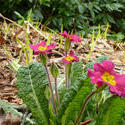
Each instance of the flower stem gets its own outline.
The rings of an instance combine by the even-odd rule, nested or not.
[[[67,63],[65,66],[65,76],[66,84],[66,88],[69,88],[69,84],[70,80],[68,75],[69,73],[69,68]]]
[[[70,80],[71,80],[68,76],[68,80],[67,83],[69,89],[70,86]]]
[[[80,112],[74,124],[74,125],[78,125],[80,118],[84,111],[87,104],[89,100],[97,91],[94,91],[90,93],[86,99],[83,104]]]
[[[65,51],[65,56],[67,56],[67,51]]]
[[[57,111],[55,101],[53,92],[51,82],[49,72],[47,66],[45,64],[45,67],[48,79],[49,83],[49,87],[51,92],[52,99],[54,111],[56,114]]]
[[[67,70],[67,65],[65,65],[65,78],[66,88],[68,88],[68,76],[67,73],[68,75]]]
[[[57,100],[58,108],[60,104],[58,93],[57,86],[57,77],[55,77],[55,91]]]
[[[67,66],[65,64],[65,78],[66,88],[68,88],[68,83],[67,70]],[[67,55],[67,51],[65,51],[65,58]]]
[[[66,64],[66,79],[67,77],[66,81],[66,85],[68,89],[70,86],[70,82],[71,78],[70,80],[71,76],[72,72],[71,74],[72,63],[68,64]]]

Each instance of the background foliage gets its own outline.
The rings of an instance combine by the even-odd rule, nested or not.
[[[112,26],[112,31],[117,32],[125,32],[125,14],[124,16],[125,10],[125,0],[109,0],[111,1],[103,0],[90,0],[92,1],[86,0],[37,0],[5,0],[7,1],[2,0],[0,1],[1,9],[1,13],[11,18],[11,17],[16,20],[20,18],[25,18],[27,17],[29,12],[31,12],[31,16],[33,20],[41,21],[46,25],[54,29],[56,29],[60,30],[61,24],[63,24],[65,30],[72,30],[80,32],[84,35],[88,33],[92,27],[89,26],[98,26],[98,24],[104,25],[108,23]],[[15,14],[15,11],[19,13]]]

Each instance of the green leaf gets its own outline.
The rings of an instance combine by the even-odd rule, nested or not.
[[[82,79],[84,79],[83,76],[84,75],[83,72],[83,63],[81,62],[76,62],[78,63],[74,63],[72,66],[72,73],[71,84],[75,83],[74,82],[74,81]]]
[[[30,47],[29,45],[30,43],[28,33],[26,31],[26,42],[25,40],[26,45],[27,53],[28,51],[29,59],[30,59],[29,62],[32,62],[33,51]]]
[[[59,70],[56,64],[52,63],[50,67],[50,71],[53,77],[58,77],[59,75]]]
[[[11,59],[13,60],[8,63],[8,64],[11,69],[16,72],[17,72],[19,68],[21,65],[19,63],[19,59]]]
[[[122,125],[122,120],[125,109],[125,99],[122,98],[117,96],[116,96],[109,98],[100,108],[100,112],[99,112],[97,121],[96,125]]]
[[[88,72],[88,68],[93,70],[93,66],[95,62],[96,61],[91,61],[93,62],[88,62],[88,64],[86,64],[84,69],[84,73],[87,77]]]
[[[50,100],[50,91],[49,86],[46,86],[45,92],[44,92],[46,99]]]
[[[81,107],[83,103],[87,97],[90,93],[92,89],[92,86],[94,85],[91,84],[89,79],[85,81],[84,81],[83,85],[76,95],[72,101],[68,106],[67,104],[67,108],[62,118],[62,125],[69,125],[67,124],[71,123],[71,121],[74,123],[81,109]]]
[[[55,125],[53,121],[50,119],[50,125]]]
[[[49,109],[50,117],[51,121],[55,123],[55,118],[56,118],[55,114],[54,114],[50,103],[49,105]]]
[[[15,109],[13,108],[17,106],[15,105],[9,104],[5,102],[0,100],[0,105],[3,109],[6,115],[7,113],[8,115],[8,111],[10,111],[12,115],[16,115],[20,116],[20,119],[23,115],[23,114],[19,112]],[[21,107],[21,106],[20,105],[20,107]]]
[[[60,106],[56,117],[58,125],[59,124],[61,124],[61,119],[65,111],[69,104],[73,99],[79,90],[83,85],[84,80],[83,82],[83,80],[86,78],[83,76],[83,63],[81,62],[77,62],[79,63],[74,63],[72,69],[71,85],[71,87],[67,90],[63,89],[63,90],[65,93],[61,102],[61,105]]]
[[[71,121],[67,124],[69,125],[73,125],[75,124]]]
[[[20,18],[24,20],[24,18],[19,12],[15,11],[13,12]]]
[[[67,90],[63,97],[62,101],[59,108],[57,113],[56,118],[58,125],[62,124],[61,123],[61,119],[70,102],[71,102],[79,90],[83,85],[83,81],[81,80],[82,81],[78,81],[75,83],[68,89]]]
[[[49,106],[47,98],[46,100],[45,91],[47,84],[48,86],[48,81],[45,70],[44,66],[43,66],[39,63],[31,63],[29,66],[25,67],[23,67],[19,68],[19,70],[17,74],[17,81],[16,85],[18,89],[18,95],[22,98],[24,102],[32,113],[32,114],[35,119],[37,123],[37,124],[42,125],[48,125],[49,119]]]
[[[110,59],[106,56],[101,56],[97,58],[96,61],[96,62],[100,62],[98,63],[105,61],[105,60],[109,60]]]

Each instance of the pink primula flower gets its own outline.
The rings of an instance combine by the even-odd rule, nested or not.
[[[66,38],[70,36],[65,30],[62,34],[63,37]]]
[[[70,35],[70,41],[73,42],[81,42],[81,41],[80,37],[74,34]]]
[[[110,89],[110,92],[114,94],[116,94],[120,96],[125,97],[125,74],[117,74],[114,70],[114,63],[111,63],[113,62],[106,60],[108,61],[104,61],[101,63],[95,63],[93,69],[94,67],[94,71],[93,71],[89,69],[88,70],[88,75],[91,79],[91,83],[96,84],[97,84],[97,88],[101,87],[103,84],[104,83],[108,85]]]
[[[70,34],[72,35],[68,34],[65,30],[62,34],[63,37],[65,38],[69,38],[70,42],[79,42],[77,43],[81,42],[81,41],[80,37],[74,34]]]
[[[73,62],[78,62],[79,60],[77,56],[76,57],[73,50],[70,50],[69,56],[65,56],[62,60],[64,63],[65,64],[69,64]]]
[[[33,50],[35,55],[40,54],[38,53],[42,54],[46,54],[44,53],[49,54],[50,54],[52,49],[56,47],[56,44],[54,44],[46,45],[46,42],[44,41],[41,42],[34,45],[29,44],[31,45],[29,45],[32,50]]]

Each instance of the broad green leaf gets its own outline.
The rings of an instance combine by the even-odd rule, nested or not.
[[[40,125],[48,125],[49,119],[49,106],[48,101],[45,96],[45,91],[47,84],[48,86],[48,81],[45,70],[44,66],[43,66],[39,63],[31,63],[29,66],[25,67],[23,67],[19,68],[19,70],[17,74],[17,81],[16,85],[18,89],[18,96],[22,98],[24,102],[32,113],[32,114],[35,119],[37,124]]]
[[[49,108],[50,118],[53,123],[55,123],[56,116],[55,115],[53,112],[51,105],[52,104],[49,104]]]
[[[83,80],[79,81],[78,81],[72,85],[69,89],[67,89],[64,95],[61,103],[57,113],[56,118],[58,125],[62,124],[61,123],[61,119],[70,102],[72,102],[73,99],[79,90],[83,85]]]
[[[67,109],[66,109],[64,114],[62,118],[62,125],[69,125],[67,124],[71,123],[71,121],[74,123],[81,109],[82,105],[87,97],[91,92],[92,91],[92,87],[93,85],[91,84],[89,79],[85,81],[84,80],[83,85],[77,93],[76,95],[72,101],[68,106],[67,104]]]
[[[71,83],[72,85],[75,80],[83,79],[83,63],[81,62],[76,62],[78,63],[74,63],[72,67],[72,74]]]
[[[55,125],[53,121],[50,119],[50,125]]]
[[[56,117],[58,125],[59,124],[61,124],[61,118],[63,115],[70,102],[71,102],[79,90],[83,85],[84,84],[83,82],[85,81],[82,81],[86,78],[83,76],[83,66],[82,62],[77,62],[79,63],[74,63],[72,69],[71,85],[71,87],[67,90],[63,89],[64,93],[65,93],[61,102],[61,105],[60,106]]]
[[[100,105],[100,110],[98,116],[97,122],[96,125],[122,125],[122,118],[125,116],[123,116],[125,109],[125,99],[122,98],[117,96],[116,96],[109,98],[101,107]]]

